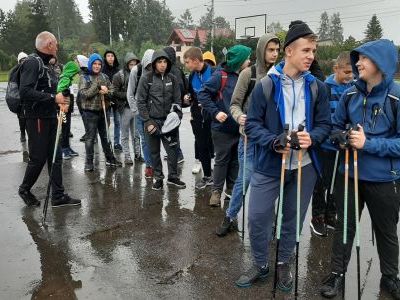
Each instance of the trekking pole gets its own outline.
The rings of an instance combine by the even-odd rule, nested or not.
[[[248,136],[244,135],[244,149],[243,154],[244,152],[243,165],[243,170],[242,172],[243,180],[242,203],[242,239],[244,239],[244,235],[245,219],[245,207],[246,187],[246,170],[247,150],[247,137]]]
[[[357,264],[357,272],[358,294],[358,300],[361,300],[361,289],[360,268],[360,246],[359,225],[359,210],[358,181],[358,154],[357,149],[353,149],[354,175],[354,179],[355,201],[355,214],[356,236],[356,242]]]
[[[343,223],[343,254],[342,258],[343,276],[343,284],[342,295],[342,299],[345,299],[345,283],[346,279],[345,262],[345,256],[347,241],[347,217],[348,195],[348,187],[349,165],[349,150],[346,146],[345,153],[345,176],[344,197],[344,202]]]
[[[49,177],[49,181],[47,187],[46,196],[43,208],[42,225],[43,226],[45,226],[46,219],[47,215],[48,205],[49,201],[50,191],[52,181],[53,173],[54,166],[57,153],[58,146],[61,133],[62,129],[62,123],[66,121],[64,112],[61,107],[58,115],[58,119],[56,135],[55,144],[53,152],[52,163],[50,170]]]
[[[277,274],[278,260],[279,248],[281,231],[282,215],[283,199],[284,193],[285,175],[286,157],[286,153],[283,153],[282,156],[281,174],[280,179],[280,190],[278,202],[278,206],[276,230],[276,240],[277,238],[276,247],[275,263],[274,278],[273,295],[273,299],[275,299],[277,283]],[[289,125],[285,124],[284,132],[287,134],[289,130]]]
[[[339,151],[336,151],[335,158],[334,167],[333,171],[331,184],[329,192],[329,193],[330,198],[333,194],[334,186],[336,178],[336,174],[337,170],[339,155]]]
[[[101,94],[102,110],[103,108],[105,123],[106,127],[107,137],[108,143],[110,147],[112,152],[114,152],[112,145],[110,136],[110,132],[108,124],[107,114],[106,109],[104,96],[105,95]]]
[[[301,197],[301,193],[302,171],[302,166],[303,152],[301,148],[298,151],[298,166],[297,187],[296,204],[297,208],[296,209],[296,259],[295,280],[295,299],[299,298],[298,297],[298,281],[299,259],[299,252],[300,230],[300,219]],[[298,132],[304,131],[304,127],[301,125],[299,125]]]

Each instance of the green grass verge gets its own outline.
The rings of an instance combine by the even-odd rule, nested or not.
[[[8,73],[10,72],[6,71],[0,71],[0,82],[8,82]]]

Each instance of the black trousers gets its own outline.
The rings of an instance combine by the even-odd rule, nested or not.
[[[211,176],[211,160],[213,156],[214,152],[214,148],[211,133],[211,121],[195,120],[194,118],[191,122],[192,129],[195,139],[195,155],[196,159],[199,159],[202,165],[204,176],[209,177]]]
[[[397,231],[397,224],[399,219],[400,187],[399,181],[395,182],[379,183],[375,182],[359,181],[359,199],[360,217],[365,204],[368,209],[376,235],[377,248],[380,261],[380,270],[383,275],[397,276],[398,272],[398,265],[399,247]],[[337,190],[337,202],[338,222],[335,230],[332,251],[331,263],[333,272],[343,273],[343,254],[345,259],[345,271],[351,256],[351,252],[355,233],[355,217],[354,194],[354,181],[349,178],[348,203],[348,231],[346,249],[343,246],[343,214],[344,204],[343,200],[344,190],[344,176],[339,174],[336,186]]]
[[[29,160],[23,181],[20,187],[26,190],[30,190],[37,180],[47,160],[48,171],[50,175],[57,129],[57,118],[52,119],[26,119],[26,128],[28,135]],[[53,169],[53,174],[51,187],[52,193],[52,198],[55,199],[62,197],[64,194],[64,188],[62,182],[62,159],[60,146],[57,147],[56,157]]]
[[[71,112],[67,112],[65,115],[66,119],[66,122],[62,124],[62,136],[61,143],[63,150],[64,148],[68,148],[70,147],[70,143],[69,138],[71,126]]]
[[[26,119],[23,113],[19,113],[21,114],[18,114],[19,127],[20,129],[21,135],[25,135],[26,125]]]
[[[312,201],[312,217],[333,217],[336,215],[335,196],[335,192],[333,195],[329,195],[330,188],[333,177],[333,173],[335,161],[336,152],[332,151],[319,150],[319,156],[322,162],[322,178],[318,177],[316,184],[314,188],[313,196]]]

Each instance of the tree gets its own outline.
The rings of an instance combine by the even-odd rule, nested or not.
[[[207,8],[207,13],[203,16],[200,18],[199,22],[200,28],[211,30],[213,22],[212,21],[212,12],[211,8]],[[229,23],[225,18],[221,16],[216,16],[218,17],[214,17],[214,22],[215,28],[222,29],[227,29],[231,28]]]
[[[341,22],[340,15],[339,13],[335,13],[331,16],[330,23],[330,33],[329,35],[333,42],[339,44],[341,44],[343,41],[343,28]]]
[[[276,34],[277,33],[284,31],[283,27],[282,26],[279,21],[277,22],[273,22],[267,26],[267,32],[274,33]]]
[[[189,9],[186,9],[185,11],[180,17],[177,24],[180,28],[189,29],[194,29],[194,22],[191,13]]]
[[[350,51],[354,49],[359,46],[360,43],[352,36],[350,35],[343,43],[343,50],[348,51]]]
[[[326,11],[322,13],[320,19],[320,26],[318,32],[319,39],[324,40],[329,39],[330,37],[330,24],[329,17]]]
[[[367,29],[364,31],[365,35],[365,42],[370,41],[376,40],[382,38],[383,34],[383,30],[377,17],[375,13],[367,25]]]
[[[214,21],[215,28],[220,29],[230,29],[230,25],[228,21],[223,17],[221,16],[219,16],[215,18]]]
[[[196,30],[196,34],[194,39],[193,44],[195,47],[199,47],[201,46],[201,42],[199,37],[198,30]]]

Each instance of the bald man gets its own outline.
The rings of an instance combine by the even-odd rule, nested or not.
[[[50,32],[44,31],[39,34],[36,38],[35,46],[36,50],[33,54],[29,55],[21,68],[19,89],[21,101],[26,120],[26,128],[28,136],[29,160],[23,181],[19,188],[19,194],[27,206],[40,206],[40,202],[30,191],[32,187],[36,182],[47,160],[49,174],[52,164],[52,158],[55,144],[57,125],[57,111],[59,107],[66,108],[69,103],[69,99],[60,94],[56,95],[57,79],[53,72],[48,72],[48,67],[50,59],[57,56],[58,44],[54,35]],[[71,205],[76,206],[81,204],[80,200],[74,199],[64,193],[64,189],[62,181],[62,159],[60,147],[58,145],[51,184],[52,196],[52,207],[70,206]]]

